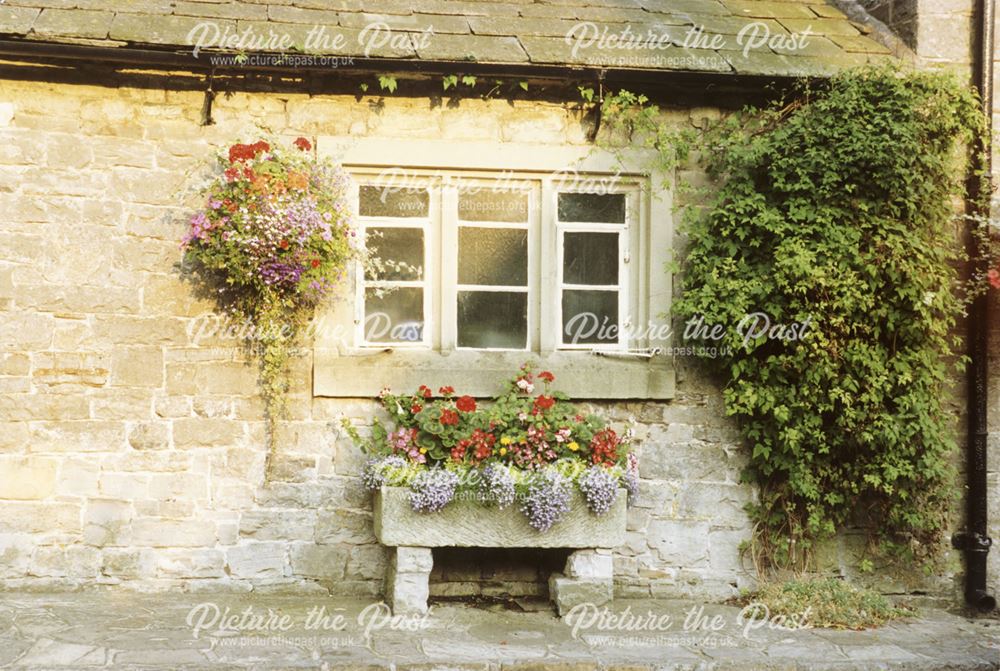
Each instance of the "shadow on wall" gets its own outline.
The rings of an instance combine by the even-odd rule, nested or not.
[[[485,548],[447,548],[433,548],[434,565],[430,578],[430,597],[500,596],[548,598],[548,580],[551,573],[563,571],[570,549],[515,548],[509,549]]]

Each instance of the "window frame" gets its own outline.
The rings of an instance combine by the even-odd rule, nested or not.
[[[440,176],[444,183],[438,207],[446,208],[449,188],[457,197],[457,186],[447,184],[448,175],[485,180],[513,174],[516,179],[539,180],[535,212],[529,217],[537,235],[529,235],[529,285],[537,277],[537,298],[529,301],[529,351],[455,348],[456,329],[425,328],[423,345],[377,343],[358,348],[352,341],[357,332],[359,284],[356,273],[348,273],[355,301],[336,300],[317,316],[314,349],[313,393],[317,396],[364,397],[374,395],[384,384],[401,391],[422,384],[461,384],[466,392],[478,396],[493,396],[499,383],[526,360],[554,371],[560,378],[560,389],[577,398],[672,398],[674,391],[673,359],[663,354],[639,356],[624,350],[624,339],[614,346],[590,345],[562,349],[561,294],[554,280],[562,274],[561,232],[556,229],[558,191],[588,191],[569,187],[581,176],[604,178],[615,175],[627,192],[627,217],[635,216],[635,226],[615,224],[622,228],[620,245],[628,262],[619,263],[619,288],[628,295],[620,297],[619,328],[648,323],[649,318],[669,312],[672,279],[665,269],[673,236],[671,215],[672,177],[655,169],[654,154],[643,148],[614,153],[587,146],[559,145],[549,146],[372,138],[319,137],[316,151],[341,163],[350,173],[391,175],[395,169]],[[442,259],[439,250],[458,246],[457,206],[455,226],[440,226],[440,240],[430,222],[425,233],[425,278],[432,298],[424,306],[447,321],[448,292],[457,297],[457,255]],[[657,335],[640,345],[650,348],[670,347],[669,333],[658,326]],[[546,236],[543,203],[551,204],[553,231]],[[557,264],[542,265],[542,259],[558,257]],[[554,320],[557,329],[545,328],[544,319]],[[532,322],[531,310],[538,310],[537,320]],[[532,237],[536,240],[532,259]]]
[[[435,214],[440,208],[440,199],[436,199],[433,191],[428,188],[428,213],[426,217],[361,217],[360,212],[360,187],[365,186],[388,186],[390,185],[352,179],[349,194],[353,214],[358,222],[367,229],[371,223],[373,228],[419,228],[423,235],[423,277],[422,281],[370,280],[363,278],[363,270],[356,267],[352,270],[360,279],[355,282],[354,300],[355,320],[354,341],[358,347],[368,348],[393,347],[420,349],[434,347],[434,333],[427,330],[426,325],[432,322],[434,311],[433,299],[435,280],[434,268],[440,266],[435,260],[441,245],[437,244],[437,232],[433,225]],[[424,288],[422,337],[421,341],[380,342],[366,341],[366,288],[373,286],[420,287]]]

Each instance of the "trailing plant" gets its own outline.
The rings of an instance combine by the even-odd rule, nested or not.
[[[362,256],[362,247],[351,224],[350,208],[347,198],[348,176],[338,167],[314,157],[309,139],[297,138],[291,150],[262,140],[251,144],[236,143],[218,157],[219,175],[207,188],[207,204],[191,217],[189,229],[183,240],[184,260],[194,279],[214,296],[224,313],[243,330],[246,347],[259,363],[259,388],[265,404],[268,447],[264,478],[270,474],[275,423],[284,411],[289,384],[287,373],[289,358],[300,328],[309,320],[316,305],[339,285],[349,261]]]
[[[396,426],[388,429],[376,419],[371,436],[365,439],[348,421],[343,424],[347,432],[369,457],[363,472],[364,483],[372,490],[385,486],[410,487],[412,508],[420,512],[434,512],[446,506],[460,492],[468,492],[478,502],[503,508],[520,498],[522,511],[537,530],[546,531],[569,510],[570,494],[575,484],[593,514],[602,515],[612,508],[623,486],[632,502],[638,490],[638,461],[630,450],[631,428],[620,434],[597,415],[580,413],[563,394],[551,389],[556,377],[546,370],[536,374],[526,365],[509,381],[504,392],[487,407],[468,395],[457,396],[453,387],[441,387],[436,394],[426,386],[420,386],[414,394],[395,395],[386,390],[378,398]]]
[[[964,301],[956,270],[960,257],[954,205],[961,193],[964,170],[959,150],[984,130],[975,94],[946,75],[878,68],[844,72],[817,89],[802,84],[792,95],[763,108],[748,108],[717,123],[695,145],[704,167],[716,183],[715,191],[685,213],[682,230],[687,239],[681,293],[672,306],[689,337],[722,353],[709,364],[725,375],[725,411],[737,419],[750,456],[745,478],[759,486],[759,500],[749,508],[756,526],[755,547],[770,565],[801,566],[816,542],[846,525],[860,522],[872,532],[875,546],[897,558],[920,561],[936,555],[952,499],[954,420],[946,405],[949,375],[961,360],[956,329]],[[690,147],[691,135],[664,125],[658,108],[628,92],[609,98],[604,109],[612,129],[627,130],[658,150],[665,168],[674,168]]]

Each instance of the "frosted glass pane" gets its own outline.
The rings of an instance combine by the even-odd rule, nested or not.
[[[459,347],[486,348],[527,349],[527,292],[502,292],[460,291],[458,295],[457,317],[458,327],[457,341]]]
[[[472,188],[460,191],[458,200],[459,218],[466,221],[487,221],[521,223],[528,222],[528,193],[519,191],[499,190],[487,186]]]
[[[366,270],[366,279],[393,280],[421,280],[423,275],[424,252],[423,229],[371,227],[367,231],[366,246],[378,260],[378,268]]]
[[[603,285],[618,285],[619,233],[565,232],[563,238],[563,257],[564,264],[563,282],[570,284]]]
[[[505,286],[527,286],[527,275],[528,243],[526,230],[471,227],[459,227],[459,283],[466,284]]]
[[[429,210],[429,197],[426,189],[405,189],[397,187],[367,185],[359,187],[359,212],[360,216],[385,217],[427,217]]]
[[[366,292],[365,307],[365,337],[368,342],[390,343],[397,342],[417,342],[422,341],[423,325],[423,288],[403,287],[394,289],[379,298],[371,288]]]
[[[624,223],[626,214],[625,194],[562,193],[558,194],[558,216],[560,221],[569,222],[610,223]]]
[[[564,290],[562,298],[562,319],[563,325],[562,338],[563,344],[613,344],[619,342],[618,323],[618,293],[614,291],[576,290]]]

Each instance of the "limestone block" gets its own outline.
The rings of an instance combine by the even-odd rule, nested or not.
[[[158,577],[169,578],[214,578],[223,577],[225,560],[222,551],[214,549],[185,549],[180,551],[174,550],[162,551],[154,560],[155,570]]]
[[[430,548],[416,547],[397,547],[394,558],[395,564],[395,570],[400,573],[413,572],[430,573],[433,567],[433,558]]]
[[[708,561],[709,537],[709,522],[693,522],[657,519],[651,522],[646,540],[651,548],[655,549],[663,563],[668,566],[705,567]]]
[[[549,596],[556,606],[560,616],[564,615],[574,607],[583,604],[591,604],[595,606],[601,606],[611,601],[613,597],[613,583],[610,577],[606,579],[574,579],[559,573],[554,573],[549,580]]]
[[[386,600],[395,615],[427,612],[427,601],[429,594],[429,580],[433,562],[430,548],[420,547],[400,547],[393,550],[386,576]]]
[[[345,574],[345,580],[380,580],[385,577],[387,566],[386,556],[387,552],[383,546],[376,544],[371,544],[351,547]]]
[[[96,499],[88,501],[84,510],[83,525],[83,542],[88,545],[96,546],[127,545],[130,534],[130,524],[132,517],[132,508],[129,502],[125,501],[109,499]]]
[[[239,529],[241,537],[250,537],[262,540],[289,540],[298,541],[313,540],[316,521],[316,511],[301,511],[282,509],[273,510],[253,510],[243,513]]]
[[[230,575],[237,578],[249,578],[254,579],[282,577],[285,573],[287,544],[280,542],[253,542],[228,549],[226,559]]]
[[[169,424],[165,422],[142,422],[129,427],[127,437],[129,445],[136,450],[159,450],[168,448],[170,440],[169,433]]]
[[[11,577],[23,577],[27,571],[34,547],[34,541],[30,535],[24,534],[0,534],[0,577],[6,578]]]
[[[344,577],[348,552],[346,548],[338,546],[324,546],[308,544],[301,544],[293,547],[290,554],[291,566],[293,575],[323,580],[340,580]]]
[[[426,613],[428,608],[427,601],[429,594],[429,575],[421,573],[394,573],[387,578],[386,593],[386,600],[395,615],[412,614],[421,614]]]
[[[244,436],[244,422],[221,418],[180,418],[173,422],[173,437],[175,447],[179,449],[219,446],[224,447],[230,447],[241,442]]]
[[[626,492],[622,488],[613,507],[602,516],[594,515],[587,507],[582,495],[574,491],[571,509],[562,520],[544,533],[532,528],[523,514],[512,508],[501,510],[483,506],[473,500],[455,500],[439,512],[427,514],[415,512],[411,507],[408,488],[384,487],[375,495],[375,532],[379,542],[391,547],[407,546],[428,547],[527,547],[612,548],[624,543],[626,523]]]
[[[613,557],[609,554],[603,554],[593,550],[580,550],[570,554],[567,560],[565,571],[569,577],[580,579],[610,579],[613,575]]]
[[[55,492],[56,472],[57,462],[53,459],[34,457],[20,457],[2,456],[0,460],[0,499],[19,499],[24,500],[43,499]]]
[[[342,509],[328,511],[324,510],[319,512],[315,538],[317,543],[326,544],[365,544],[374,543],[376,539],[373,533],[372,518],[370,514],[366,512]]]
[[[142,348],[123,348],[117,349],[112,353],[111,370],[111,383],[115,385],[129,386],[156,387],[162,386],[164,378],[163,355],[162,350],[158,347],[146,347]]]
[[[162,518],[144,518],[136,520],[133,524],[133,543],[138,546],[165,547],[210,547],[215,545],[216,539],[215,525],[211,521],[197,520],[181,520]]]

